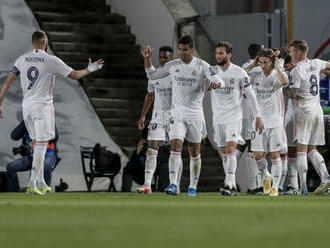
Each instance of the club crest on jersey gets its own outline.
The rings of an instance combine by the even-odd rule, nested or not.
[[[192,75],[195,76],[196,76],[197,73],[195,69],[193,72],[192,70]]]
[[[179,72],[179,69],[176,69],[175,72]]]
[[[158,86],[159,84],[158,80],[155,85]]]
[[[232,84],[234,84],[235,83],[234,78],[232,78],[228,81]]]
[[[216,71],[214,70],[215,69],[211,67],[209,69],[211,77],[212,76],[216,75]]]
[[[248,83],[249,82],[249,78],[247,77],[245,77],[244,81],[245,79],[245,83]]]

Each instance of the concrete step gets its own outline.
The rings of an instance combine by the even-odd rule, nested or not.
[[[110,118],[105,118],[101,119],[104,126],[107,127],[137,127],[137,119],[128,119]]]
[[[92,34],[88,32],[84,33],[61,32],[56,32],[52,31],[50,32],[46,32],[49,37],[50,42],[77,42],[79,41],[83,43],[98,44],[135,44],[135,36],[131,34],[127,34],[109,35],[100,33],[98,34]]]
[[[131,54],[109,53],[90,53],[70,52],[56,52],[57,56],[68,63],[71,62],[75,62],[82,63],[87,60],[85,59],[92,58],[93,61],[102,58],[106,63],[110,63],[117,64],[117,63],[124,64],[141,64],[141,60],[142,60],[141,56],[136,54]]]
[[[99,98],[103,98],[122,99],[128,99],[141,100],[141,94],[142,96],[145,94],[145,90],[141,89],[131,89],[111,88],[110,88],[90,87],[86,88],[87,93],[90,98],[96,97]]]
[[[128,136],[122,137],[114,136],[110,134],[109,134],[110,136],[118,145],[127,149],[134,149],[136,148],[137,140],[137,135],[135,136]]]
[[[90,13],[98,13],[96,14],[109,13],[111,12],[110,6],[106,5],[105,6],[105,2],[91,3],[78,4],[74,2],[61,3],[53,2],[48,2],[28,1],[27,3],[32,10],[35,11],[45,11],[63,13],[70,13],[74,14],[78,12],[81,13],[81,12]]]
[[[94,44],[77,42],[74,43],[70,42],[52,42],[51,45],[52,49],[57,52],[72,52],[74,51],[83,53],[100,53],[98,54],[107,53],[127,53],[131,54],[134,53],[139,54],[140,52],[140,48],[138,45],[132,44],[111,44],[113,45],[106,44],[102,45],[98,44]]]
[[[92,98],[91,96],[90,100],[92,104],[95,108],[115,108],[137,110],[141,110],[141,108],[143,105],[143,101],[136,101],[129,99],[123,99],[103,98]]]
[[[83,2],[80,0],[55,0],[57,1],[52,1],[60,4],[66,4],[71,3],[80,4]],[[105,4],[106,1],[104,0],[83,0],[84,4]],[[26,0],[27,3],[32,2],[38,3],[42,4],[52,2],[49,0]]]
[[[137,127],[106,127],[104,128],[108,131],[107,132],[118,137],[132,136],[137,137],[139,130],[138,131]]]
[[[39,24],[44,31],[70,32],[81,33],[86,32],[87,29],[89,33],[97,33],[116,34],[129,34],[130,32],[130,27],[125,24],[86,24],[64,23],[57,23],[47,22],[43,22]]]
[[[121,109],[119,112],[118,109],[108,108],[95,108],[95,110],[98,115],[101,119],[106,118],[113,118],[130,119],[134,119],[138,120],[138,117],[141,115],[139,114],[141,113],[132,111],[129,109]]]
[[[108,88],[106,87],[114,88],[118,87],[119,88],[142,88],[147,89],[147,80],[143,79],[98,79],[84,78],[82,81],[82,85],[87,88],[88,87],[99,87]]]
[[[98,15],[87,13],[82,13],[68,14],[62,13],[46,12],[36,11],[34,13],[36,17],[39,22],[48,22],[59,23],[57,22],[66,23],[72,23],[91,24],[95,23],[114,24],[125,24],[125,17],[122,16],[118,14],[112,14]]]

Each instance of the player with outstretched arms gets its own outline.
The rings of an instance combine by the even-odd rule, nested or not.
[[[104,61],[100,59],[92,64],[89,58],[89,63],[87,68],[82,70],[74,70],[57,57],[47,54],[48,37],[43,31],[35,31],[32,36],[32,42],[33,50],[22,55],[17,59],[6,80],[0,92],[0,117],[3,115],[1,106],[5,96],[14,80],[20,77],[23,94],[22,108],[24,121],[27,129],[32,140],[34,149],[33,154],[33,160],[30,180],[27,189],[27,193],[42,194],[51,190],[49,186],[45,183],[43,169],[46,150],[49,141],[55,138],[55,121],[53,101],[53,90],[55,82],[55,75],[58,74],[77,80],[85,76],[94,71],[101,69]]]
[[[188,196],[196,196],[196,190],[201,168],[201,162],[200,149],[202,137],[206,134],[205,122],[202,103],[205,92],[205,81],[207,78],[210,82],[207,90],[211,90],[220,87],[226,86],[219,76],[213,74],[209,64],[204,61],[193,56],[194,50],[192,37],[188,36],[183,36],[178,43],[178,54],[179,58],[166,63],[165,67],[155,70],[152,66],[150,58],[152,50],[150,48],[150,53],[145,53],[145,65],[147,73],[150,79],[158,79],[170,75],[172,82],[172,106],[171,110],[172,120],[170,124],[169,136],[171,144],[171,152],[169,160],[169,170],[170,184],[165,190],[166,194],[177,195],[177,179],[181,161],[181,154],[184,139],[188,140],[188,149],[190,156],[190,184],[188,190]]]

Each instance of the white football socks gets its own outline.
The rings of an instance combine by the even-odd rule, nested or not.
[[[47,148],[48,143],[36,143],[34,146],[32,167],[29,185],[30,186],[34,188],[34,187],[38,186],[37,183],[38,180],[42,182],[40,183],[44,182],[44,175],[43,171],[44,165],[45,156]]]
[[[237,167],[236,152],[232,152],[234,153],[226,154],[227,162],[226,160],[227,174],[227,179],[228,177],[227,183],[229,184],[227,184],[232,190],[232,188],[236,188],[236,180],[235,176]]]
[[[324,159],[320,153],[316,150],[314,149],[308,153],[308,157],[316,171],[320,177],[321,178],[321,182],[324,182],[329,176],[329,174],[326,167]]]
[[[307,171],[308,167],[307,158],[307,153],[305,152],[297,152],[297,158],[296,163],[299,177],[300,183],[300,189],[303,190],[307,190]]]
[[[201,158],[200,153],[198,156],[194,157],[190,157],[190,183],[189,188],[197,189],[197,184],[199,179],[201,168]]]
[[[180,161],[180,166],[178,171],[177,182],[177,188],[179,192],[180,190],[180,185],[182,173],[183,168],[183,164],[182,157],[179,158],[181,158]]]
[[[156,169],[157,163],[157,159],[158,151],[150,148],[148,148],[146,160],[145,165],[145,178],[144,185],[150,187],[154,173]]]
[[[285,155],[281,156],[281,158],[282,172],[281,177],[279,185],[279,189],[282,190],[283,190],[284,185],[286,178],[288,170],[288,162],[287,155]]]
[[[271,176],[269,172],[267,166],[268,168],[268,164],[266,159],[264,158],[263,158],[259,160],[256,160],[257,165],[259,170],[262,172],[262,176],[265,178],[269,178]]]
[[[288,172],[290,180],[290,185],[296,189],[299,189],[298,180],[298,174],[296,162],[296,158],[288,158]]]
[[[178,171],[180,166],[181,160],[181,152],[176,152],[172,151],[170,152],[169,163],[169,174],[170,184],[173,184],[177,185]]]
[[[255,161],[255,159],[253,159],[253,156],[251,152],[246,152],[248,153],[245,153],[246,162],[247,170],[248,188],[248,189],[253,190],[256,188],[257,188],[258,176],[259,170],[257,165]]]
[[[271,159],[272,166],[271,167],[271,174],[273,178],[273,182],[272,187],[273,188],[276,190],[278,190],[280,181],[281,180],[282,170],[281,158],[276,158],[278,159]]]

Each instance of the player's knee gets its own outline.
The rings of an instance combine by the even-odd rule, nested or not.
[[[264,153],[262,152],[253,152],[253,158],[256,160],[260,160],[264,157]]]
[[[278,159],[280,157],[280,153],[278,152],[271,152],[270,155],[270,159]]]
[[[158,149],[150,148],[148,148],[147,152],[148,156],[156,156],[158,153]]]

